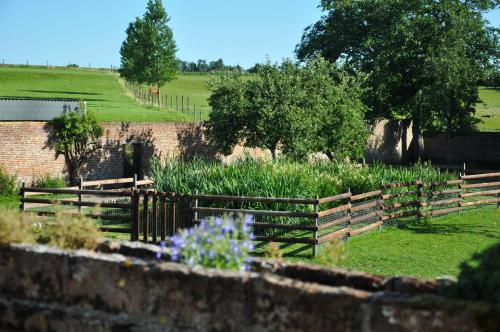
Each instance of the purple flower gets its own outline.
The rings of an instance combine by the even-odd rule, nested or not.
[[[246,227],[247,226],[249,226],[253,223],[253,219],[254,219],[253,215],[247,214],[246,214],[244,218],[245,222]]]

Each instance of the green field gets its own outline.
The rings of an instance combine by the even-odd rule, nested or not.
[[[26,68],[5,66],[0,68],[0,97],[58,98],[65,99],[81,98],[87,101],[88,109],[93,110],[100,121],[135,122],[192,121],[190,116],[180,111],[161,109],[138,103],[126,93],[125,89],[117,74],[109,71],[58,68],[54,69],[35,67]],[[209,78],[205,76],[199,76],[181,75],[178,79],[168,84],[163,90],[170,94],[182,94],[191,98],[196,104],[207,106],[206,100],[208,92],[203,83]]]
[[[480,251],[500,241],[500,211],[495,207],[483,207],[475,210],[419,221],[415,219],[400,221],[390,226],[386,226],[380,231],[376,231],[351,238],[345,246],[345,260],[339,265],[346,268],[380,274],[393,275],[408,275],[432,278],[445,275],[454,276],[458,275],[460,263],[470,258],[473,253]],[[312,263],[319,263],[326,246],[320,246],[317,259],[303,257],[291,257],[286,259],[292,261],[302,261]]]
[[[482,131],[500,131],[500,87],[481,87],[479,91],[479,95],[482,102],[477,105],[477,111],[476,115],[478,119],[479,119],[483,122],[479,124],[479,129]]]

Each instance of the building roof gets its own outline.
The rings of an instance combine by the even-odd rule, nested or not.
[[[49,121],[56,117],[60,116],[65,110],[74,110],[79,108],[79,100],[62,100],[40,99],[22,99],[0,98],[0,121]]]

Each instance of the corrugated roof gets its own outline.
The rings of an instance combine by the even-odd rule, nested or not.
[[[79,100],[61,100],[39,99],[20,99],[0,98],[0,121],[49,121],[56,117],[60,116],[65,110],[71,111],[79,108]]]

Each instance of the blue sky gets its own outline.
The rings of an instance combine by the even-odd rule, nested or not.
[[[118,66],[120,62],[119,49],[124,38],[127,25],[137,16],[143,15],[148,0],[0,0],[0,62],[3,58],[5,63],[38,64],[65,65],[70,62],[84,66],[101,67]],[[317,8],[318,0],[163,0],[171,20],[171,26],[179,49],[178,57],[184,60],[195,61],[200,58],[211,60],[223,58],[225,63],[234,65],[239,64],[246,68],[269,57],[273,62],[286,57],[293,57],[293,51],[301,36],[304,28],[318,20],[322,12]],[[486,15],[493,25],[500,26],[500,10]]]

